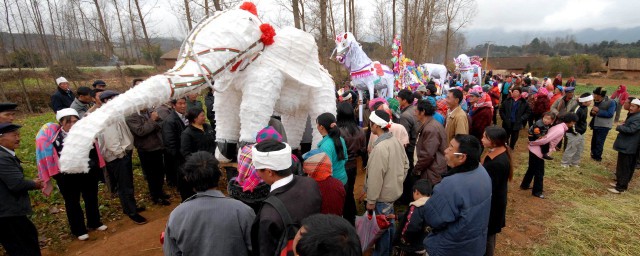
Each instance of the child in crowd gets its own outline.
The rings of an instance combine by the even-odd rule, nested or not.
[[[423,206],[432,194],[432,187],[427,179],[423,179],[416,181],[413,187],[413,197],[414,201],[410,203],[407,213],[400,218],[400,224],[395,235],[395,239],[396,251],[401,251],[403,255],[424,255],[426,251],[423,244],[423,241],[429,233],[426,224],[422,218],[420,217],[424,215],[419,212],[425,209]]]
[[[543,114],[543,117],[535,122],[534,125],[529,128],[528,135],[529,141],[535,141],[545,136],[553,123],[554,123],[556,115],[552,112],[547,112]],[[540,146],[543,154],[543,159],[550,160],[554,159],[548,155],[549,149],[549,143]]]

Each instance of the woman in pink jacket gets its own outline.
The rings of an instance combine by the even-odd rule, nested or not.
[[[521,189],[526,190],[530,188],[531,181],[533,180],[533,184],[532,195],[539,198],[544,199],[543,191],[544,163],[543,155],[541,151],[541,145],[550,144],[550,153],[555,151],[555,146],[561,141],[564,136],[565,132],[577,122],[578,118],[575,113],[570,112],[561,118],[562,122],[550,128],[546,136],[535,141],[529,142],[529,157],[528,168],[520,186]]]

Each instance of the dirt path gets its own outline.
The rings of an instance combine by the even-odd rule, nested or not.
[[[163,255],[160,240],[160,234],[164,231],[165,225],[170,213],[178,204],[174,203],[170,206],[153,209],[140,213],[148,219],[148,223],[143,225],[138,225],[134,223],[126,217],[114,222],[106,223],[109,227],[107,231],[103,232],[95,231],[90,232],[90,239],[87,241],[80,241],[76,240],[71,242],[66,252],[62,253],[51,252],[45,249],[42,254],[45,256],[70,255],[112,256],[115,255],[148,256]]]

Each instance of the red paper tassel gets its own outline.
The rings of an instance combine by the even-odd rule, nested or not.
[[[247,11],[257,16],[257,10],[256,5],[250,2],[244,2],[240,7],[240,9]]]
[[[276,34],[274,29],[270,24],[266,23],[263,24],[259,26],[262,33],[261,40],[264,45],[270,45],[274,43],[274,37]]]

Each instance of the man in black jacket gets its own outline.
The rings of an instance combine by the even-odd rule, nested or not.
[[[216,128],[215,113],[213,105],[214,105],[215,99],[214,94],[213,96],[213,91],[210,87],[205,97],[206,115],[209,122],[211,126],[213,131],[214,139],[215,141],[216,132]]]
[[[519,132],[523,127],[524,121],[528,120],[531,111],[528,104],[525,99],[521,98],[521,93],[522,91],[520,87],[513,87],[510,92],[511,97],[504,100],[500,107],[499,111],[501,119],[503,120],[502,125],[504,129],[508,132],[509,136],[509,145],[511,149],[514,149],[518,138]]]
[[[616,170],[616,176],[617,182],[609,184],[614,188],[609,188],[608,191],[615,194],[618,194],[627,190],[628,189],[628,185],[634,173],[637,155],[638,146],[640,142],[640,113],[640,99],[634,99],[630,104],[628,117],[623,124],[617,126],[616,129],[619,133],[613,145],[614,150],[618,151],[618,156]]]
[[[54,113],[61,109],[69,108],[74,101],[75,97],[73,93],[69,87],[69,82],[64,77],[60,77],[56,79],[57,86],[57,90],[51,97],[51,101],[50,105]]]
[[[156,111],[151,112],[145,109],[126,118],[126,122],[134,138],[134,145],[137,150],[141,165],[147,181],[151,198],[154,204],[165,205],[171,205],[168,200],[169,196],[163,192],[163,184],[165,165],[160,159],[163,159],[164,151],[164,147],[162,139],[161,121]]]
[[[43,188],[43,183],[40,179],[28,180],[24,179],[24,171],[21,166],[20,161],[15,154],[15,150],[19,147],[20,141],[20,134],[18,130],[21,126],[8,123],[0,123],[0,236],[0,242],[9,255],[41,255],[39,246],[37,229],[27,216],[32,213],[31,204],[28,191]]]
[[[570,166],[579,168],[579,163],[584,147],[584,134],[587,129],[588,106],[590,106],[593,101],[593,96],[589,93],[584,93],[579,97],[577,109],[567,109],[568,112],[575,112],[578,117],[578,120],[575,125],[566,132],[566,138],[567,144],[561,162],[561,166],[565,168]]]
[[[301,220],[307,217],[320,212],[322,201],[317,182],[308,177],[296,176],[292,174],[293,163],[291,159],[291,148],[287,144],[272,140],[266,140],[255,145],[252,151],[252,160],[258,176],[271,186],[271,191],[268,198],[275,197],[284,205],[285,211],[289,214],[294,225],[299,228]],[[287,241],[293,239],[296,233],[284,225],[283,218],[275,207],[269,203],[265,203],[256,217],[251,230],[252,250],[253,255],[270,256],[280,252],[283,248],[279,247],[281,241]]]
[[[167,184],[171,187],[175,187],[177,180],[177,172],[184,160],[180,152],[181,146],[181,134],[188,124],[188,122],[185,117],[187,107],[185,98],[179,98],[171,101],[174,110],[162,124],[162,135],[165,151],[165,155],[164,155]]]

